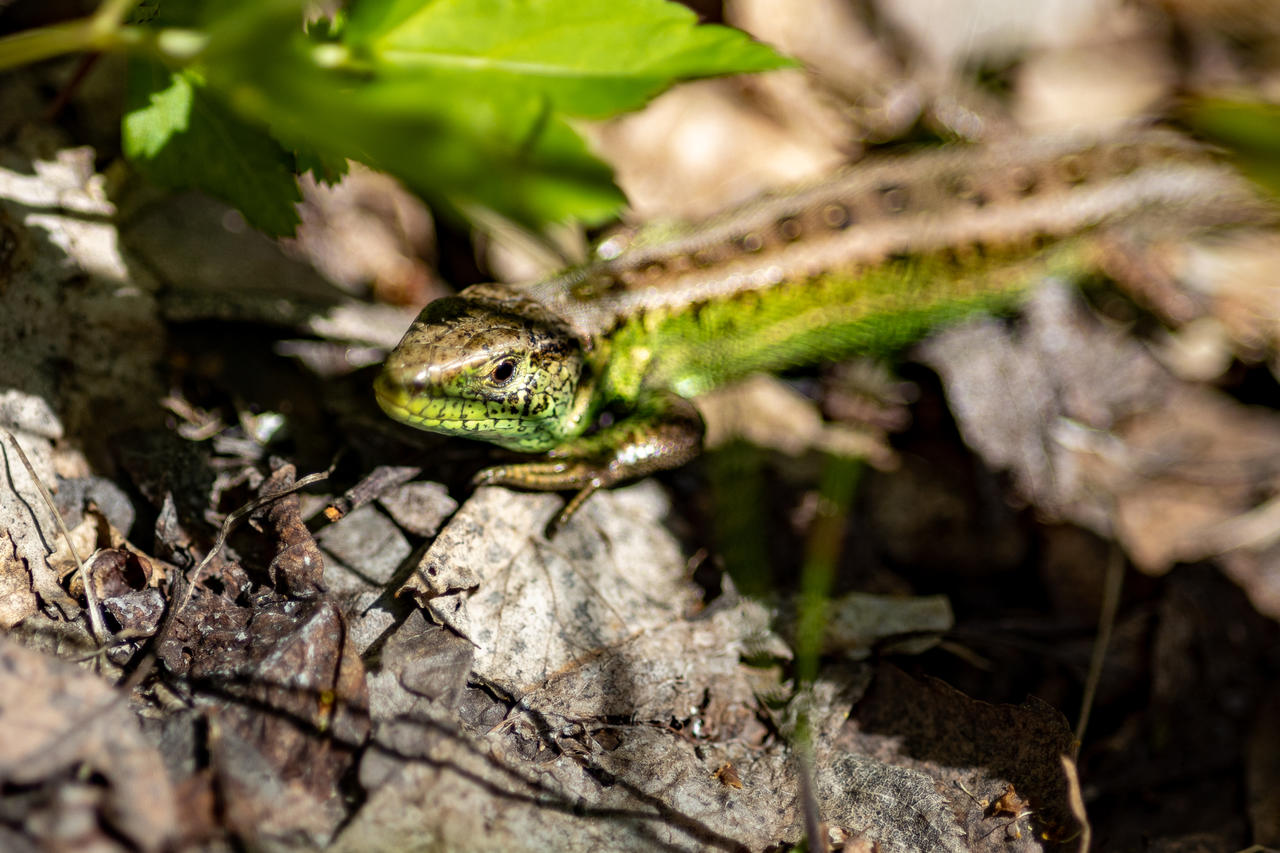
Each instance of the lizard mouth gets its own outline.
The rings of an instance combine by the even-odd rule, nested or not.
[[[447,434],[475,434],[494,424],[494,417],[485,412],[471,410],[478,404],[471,401],[434,396],[406,386],[384,372],[375,379],[373,385],[376,400],[385,413],[394,420],[419,429]]]
[[[373,385],[375,397],[380,407],[391,417],[398,420],[403,420],[412,414],[408,407],[411,396],[404,386],[392,380],[383,372],[375,378]]]
[[[429,395],[415,391],[384,372],[374,380],[373,387],[376,401],[385,413],[395,420],[414,426],[420,426],[430,420],[424,416],[424,411],[433,398]]]

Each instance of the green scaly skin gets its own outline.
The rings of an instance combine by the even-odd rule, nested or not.
[[[1148,133],[1106,143],[1028,143],[1003,151],[939,151],[862,167],[835,182],[756,202],[696,227],[651,229],[605,242],[595,263],[522,288],[479,285],[429,305],[414,322],[374,383],[377,400],[390,417],[420,429],[481,439],[509,449],[543,455],[541,460],[486,469],[476,482],[543,490],[578,490],[553,524],[563,524],[594,490],[682,464],[701,451],[702,421],[689,399],[750,373],[897,349],[941,324],[981,311],[1005,310],[1045,275],[1074,275],[1099,268],[1100,247],[1120,234],[1132,242],[1153,230],[1174,233],[1265,219],[1251,189],[1176,136]]]

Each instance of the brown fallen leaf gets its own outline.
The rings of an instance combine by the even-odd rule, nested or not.
[[[55,482],[52,460],[52,439],[62,436],[62,425],[42,399],[13,390],[0,389],[0,529],[6,532],[13,556],[4,561],[8,576],[6,586],[18,592],[19,597],[13,604],[13,616],[29,608],[22,603],[23,574],[27,579],[26,584],[44,604],[56,607],[67,617],[80,609],[59,583],[59,573],[50,563],[49,548],[66,548],[55,519],[43,499],[40,487],[22,460],[24,455],[46,490]],[[15,428],[12,432],[5,423]]]
[[[946,332],[922,347],[926,361],[940,371],[965,440],[995,469],[1011,471],[1018,493],[1046,517],[1071,521],[1118,540],[1138,568],[1153,575],[1163,573],[1176,563],[1227,556],[1259,606],[1279,600],[1268,572],[1249,570],[1249,554],[1263,553],[1280,539],[1280,414],[1244,405],[1215,389],[1180,381],[1168,373],[1139,342],[1087,312],[1078,298],[1061,288],[1046,287],[1030,302],[1024,322],[1014,330],[989,321]]]
[[[7,789],[44,790],[46,795],[5,799],[14,809],[5,822],[22,826],[32,845],[48,849],[68,844],[86,849],[100,844],[114,850],[120,838],[138,850],[157,851],[167,848],[177,837],[178,823],[173,790],[159,753],[146,737],[122,694],[84,670],[24,648],[0,636],[0,781]],[[73,818],[66,808],[88,811],[88,822]],[[67,826],[83,826],[82,835],[66,838]]]
[[[696,610],[701,596],[686,575],[684,559],[673,536],[654,522],[666,512],[666,503],[655,483],[650,482],[594,495],[570,524],[549,543],[540,533],[561,504],[556,495],[523,493],[492,487],[478,489],[433,541],[413,578],[404,587],[433,618],[470,641],[477,648],[473,667],[476,675],[514,696],[539,688],[550,678],[595,658],[601,651],[644,636]]]
[[[1063,774],[1060,757],[1071,753],[1073,737],[1065,718],[1051,705],[1032,699],[1020,706],[995,705],[975,700],[935,679],[917,681],[891,665],[882,663],[871,686],[853,711],[851,735],[856,742],[864,737],[890,751],[910,757],[909,765],[929,773],[940,780],[959,779],[964,772],[979,769],[1003,779],[1005,793],[1014,784],[1034,806],[1035,820],[1042,826],[1052,827],[1056,835],[1077,825],[1069,804],[1068,780]],[[985,811],[977,805],[969,829],[977,837],[989,831],[991,826],[981,826]]]
[[[0,530],[0,630],[8,630],[37,611],[37,599],[32,584],[32,578],[25,562],[18,557],[15,544],[9,530]]]
[[[1259,505],[1258,497],[1280,492],[1280,415],[1262,409],[1246,407],[1211,389],[1180,385],[1172,389],[1159,408],[1133,416],[1115,431],[1129,464],[1118,478],[1098,472],[1090,479],[1101,486],[1113,486],[1116,534],[1138,567],[1152,573],[1162,572],[1176,562],[1189,562],[1223,554],[1237,545],[1228,533],[1231,523]],[[1280,535],[1280,521],[1274,530]]]
[[[295,492],[274,500],[257,513],[265,518],[276,539],[275,548],[276,552],[267,569],[271,581],[283,594],[295,597],[311,595],[323,590],[324,557],[301,516],[299,495]],[[271,495],[293,486],[297,471],[292,464],[285,464],[276,469],[258,491],[261,496]]]
[[[193,597],[190,611],[207,619],[191,641],[189,678],[217,725],[214,735],[215,781],[235,803],[234,828],[247,840],[265,840],[300,829],[322,844],[344,814],[338,785],[369,732],[368,697],[363,666],[347,638],[345,623],[335,602],[323,597],[297,601],[268,593],[255,596],[247,608],[222,604],[210,610],[201,605],[201,597]],[[281,796],[301,803],[294,814],[275,806]],[[260,830],[251,830],[266,818],[270,811],[270,820]]]

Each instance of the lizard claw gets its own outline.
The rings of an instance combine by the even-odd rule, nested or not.
[[[563,528],[584,504],[589,497],[602,487],[603,483],[598,479],[580,489],[548,523],[544,531],[544,536],[548,539],[553,538],[559,530]]]
[[[579,462],[551,461],[510,464],[483,469],[472,478],[472,486],[495,485],[512,486],[517,488],[540,491],[554,491],[581,488],[596,477],[595,467]]]
[[[499,485],[543,491],[577,489],[576,493],[550,521],[545,530],[548,540],[571,519],[594,492],[611,483],[599,468],[583,461],[544,462],[522,463],[483,469],[472,478],[472,486]]]

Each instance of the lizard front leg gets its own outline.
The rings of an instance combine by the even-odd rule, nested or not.
[[[685,464],[700,453],[704,431],[703,419],[691,402],[672,393],[663,391],[650,396],[631,414],[591,434],[567,442],[549,452],[545,460],[492,467],[481,471],[472,482],[477,485],[503,485],[540,491],[578,490],[548,526],[549,536],[566,523],[596,490]]]

